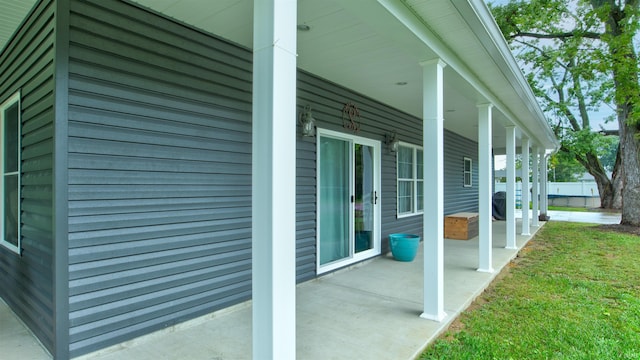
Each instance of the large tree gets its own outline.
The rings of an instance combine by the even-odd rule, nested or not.
[[[519,1],[511,0],[508,4],[491,7],[498,24],[521,64],[527,78],[547,114],[552,126],[561,140],[561,151],[574,157],[597,181],[602,206],[606,208],[622,207],[622,223],[640,226],[640,89],[638,82],[638,59],[637,55],[639,0],[541,0]],[[619,144],[615,162],[610,178],[599,158],[604,136],[598,129],[592,127],[591,113],[607,105],[614,110],[610,121],[617,121],[619,132]]]
[[[550,168],[547,177],[549,181],[556,182],[578,182],[584,173],[584,168],[582,164],[578,163],[574,157],[564,152],[559,152],[552,155],[551,156],[548,162]]]

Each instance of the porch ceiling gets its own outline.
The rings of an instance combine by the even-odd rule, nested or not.
[[[504,125],[514,124],[538,143],[548,148],[555,147],[539,108],[533,104],[517,75],[517,65],[504,60],[504,44],[497,44],[480,19],[487,14],[475,14],[479,9],[489,12],[481,0],[458,1],[444,0],[324,0],[298,0],[298,23],[310,26],[310,31],[298,31],[298,66],[302,69],[359,92],[418,117],[422,117],[422,69],[419,62],[442,57],[450,65],[445,68],[445,128],[471,139],[477,139],[477,104],[490,101],[496,105],[494,112],[494,148],[505,148]],[[253,0],[131,0],[160,13],[235,42],[247,48],[252,47],[253,11]],[[1,20],[2,28],[17,27],[26,12],[36,0],[0,0],[0,9],[14,9],[6,22]],[[13,31],[7,30],[0,34],[0,48],[4,43]]]

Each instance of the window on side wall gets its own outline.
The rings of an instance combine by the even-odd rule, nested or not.
[[[402,217],[415,215],[423,213],[424,184],[423,173],[423,151],[421,147],[409,144],[401,143],[398,148],[397,155],[397,216]]]
[[[21,136],[20,131],[21,125],[20,114],[21,110],[20,95],[18,92],[0,104],[0,126],[2,130],[0,138],[0,149],[1,153],[0,162],[0,167],[2,171],[2,176],[0,180],[0,190],[2,198],[2,205],[0,212],[0,217],[2,220],[0,224],[0,244],[8,248],[17,253],[20,253],[21,244],[20,223],[20,196],[21,180],[20,176],[21,170],[21,162],[20,153],[21,146],[20,142]]]
[[[463,186],[466,187],[472,187],[472,159],[465,157],[464,156],[463,180]]]

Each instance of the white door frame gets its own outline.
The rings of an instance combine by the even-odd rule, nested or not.
[[[381,142],[379,141],[366,138],[346,133],[318,128],[317,135],[316,196],[317,201],[316,216],[316,264],[317,274],[325,273],[381,254],[381,146]],[[320,263],[320,234],[321,230],[320,205],[320,181],[321,177],[320,160],[320,137],[329,137],[350,142],[352,144],[360,144],[374,148],[374,157],[373,161],[374,167],[374,189],[377,193],[378,198],[374,205],[374,215],[373,248],[363,251],[355,253],[355,242],[354,219],[355,203],[351,203],[349,224],[350,228],[349,234],[350,254],[347,258],[342,259],[322,265]],[[354,168],[353,146],[351,146],[350,174],[354,173]],[[352,194],[355,188],[354,177],[350,176],[350,187]]]

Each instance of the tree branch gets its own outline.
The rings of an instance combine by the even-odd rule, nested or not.
[[[552,84],[558,95],[558,101],[553,100],[549,96],[545,95],[548,101],[552,103],[566,116],[570,123],[574,131],[578,131],[582,129],[576,117],[566,104],[564,92],[564,82],[559,83],[558,84],[554,77],[550,77]],[[567,72],[569,71],[567,67]],[[565,77],[566,79],[566,72]]]
[[[594,39],[598,40],[602,38],[602,34],[594,32],[586,31],[588,32],[581,32],[577,31],[560,33],[552,33],[548,34],[542,33],[536,33],[519,31],[509,36],[510,39],[514,39],[520,37],[529,37],[539,39],[557,39],[562,40],[570,38],[579,37]]]
[[[515,39],[513,41],[532,49],[536,51],[544,58],[548,60],[553,60],[555,64],[562,68],[566,68],[566,66],[558,60],[556,58],[555,60],[541,48],[537,46],[522,40]]]
[[[600,129],[602,130],[598,131],[601,134],[607,136],[619,136],[619,130]]]
[[[580,78],[577,72],[569,70],[572,77],[573,87],[578,103],[579,112],[582,119],[582,128],[584,129],[590,127],[590,120],[587,108],[585,99],[580,81]],[[569,66],[570,69],[575,69],[576,65],[575,57],[571,59]]]

